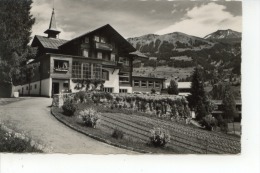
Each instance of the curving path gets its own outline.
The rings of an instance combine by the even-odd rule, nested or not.
[[[18,132],[23,133],[37,142],[43,145],[48,147],[51,151],[51,153],[55,153],[88,154],[134,154],[134,152],[119,148],[103,143],[79,133],[62,124],[53,117],[50,112],[50,106],[53,99],[47,98],[30,98],[9,104],[8,105],[0,106],[0,121],[4,123],[7,127],[12,129]]]

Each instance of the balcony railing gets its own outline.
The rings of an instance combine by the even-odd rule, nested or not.
[[[68,68],[66,68],[54,67],[54,71],[57,72],[67,72],[68,70]]]
[[[112,45],[105,43],[96,43],[95,45],[97,50],[98,49],[109,51],[112,51],[113,49]]]

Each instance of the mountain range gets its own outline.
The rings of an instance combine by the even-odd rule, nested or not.
[[[225,71],[229,70],[230,74],[234,73],[240,76],[241,60],[241,47],[242,33],[228,29],[226,30],[218,30],[215,32],[209,34],[202,38],[194,36],[179,32],[174,32],[163,35],[149,34],[138,37],[129,38],[127,39],[135,48],[149,57],[156,57],[157,61],[155,62],[151,60],[144,60],[143,62],[145,67],[152,67],[165,66],[177,68],[184,68],[193,67],[197,64],[201,65],[207,72],[208,74],[213,75],[214,71]],[[137,70],[141,66],[136,66]]]
[[[162,53],[166,51],[168,52],[170,51],[175,52],[173,51],[182,52],[187,50],[198,51],[204,49],[208,49],[213,47],[215,44],[219,42],[228,43],[232,44],[233,43],[239,43],[241,40],[241,33],[229,29],[227,30],[219,30],[210,34],[209,34],[203,38],[198,37],[179,32],[175,32],[163,35],[149,34],[138,37],[129,38],[127,39],[135,48],[143,53],[151,54],[156,53]]]

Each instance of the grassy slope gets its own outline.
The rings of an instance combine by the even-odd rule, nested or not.
[[[193,68],[177,68],[164,66],[160,66],[155,69],[152,67],[134,68],[133,75],[140,76],[148,76],[149,74],[153,74],[157,77],[166,78],[167,80],[167,82],[176,77],[182,78],[186,78],[186,77],[191,75],[193,71]]]

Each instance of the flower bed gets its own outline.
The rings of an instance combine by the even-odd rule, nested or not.
[[[61,107],[67,100],[73,100],[77,103],[85,103],[90,100],[97,104],[101,104],[105,107],[109,107],[109,108],[113,109],[117,108],[127,110],[131,112],[136,111],[144,113],[148,115],[173,121],[181,122],[185,122],[186,118],[191,118],[190,112],[187,100],[183,97],[179,96],[149,95],[122,94],[112,94],[101,92],[84,92],[80,91],[82,92],[67,94],[55,95],[53,99],[53,106]]]
[[[40,153],[43,152],[32,145],[35,145],[35,142],[27,140],[26,139],[25,137],[19,134],[14,133],[5,131],[0,126],[0,152],[10,152],[19,153],[36,152]]]

